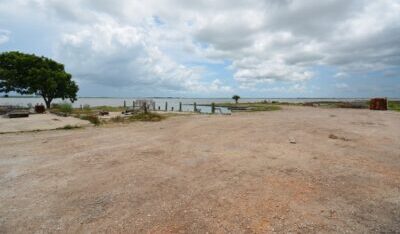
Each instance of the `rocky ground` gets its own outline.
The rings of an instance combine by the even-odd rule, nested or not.
[[[244,233],[289,232],[314,233],[353,232],[357,233],[376,232],[394,233],[400,231],[400,113],[363,110],[339,109],[325,109],[309,107],[286,107],[281,111],[245,113],[222,116],[199,115],[171,117],[161,122],[116,124],[80,129],[4,134],[0,136],[0,233],[75,233],[79,232],[194,233]]]

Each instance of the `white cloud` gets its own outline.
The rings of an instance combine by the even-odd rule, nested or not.
[[[213,81],[209,87],[206,87],[212,91],[217,92],[217,91],[221,91],[227,93],[229,93],[233,91],[233,89],[229,86],[224,85],[219,79],[217,79]]]
[[[149,33],[142,28],[122,25],[111,19],[103,19],[102,23],[87,26],[78,31],[73,33],[65,34],[62,41],[57,48],[57,57],[66,63],[69,68],[74,71],[77,79],[103,84],[109,86],[133,86],[138,87],[148,86],[161,87],[164,89],[179,90],[181,88],[191,89],[200,75],[191,70],[191,69],[176,63],[159,49],[149,36]]]
[[[365,0],[327,0],[323,1],[303,0],[221,0],[217,1],[205,0],[192,1],[180,0],[156,1],[122,0],[117,2],[110,0],[20,0],[16,1],[6,0],[0,3],[0,12],[18,9],[25,13],[31,11],[33,15],[41,14],[61,26],[62,41],[54,42],[57,46],[57,57],[63,61],[80,80],[112,86],[131,86],[141,90],[145,87],[186,92],[222,91],[229,92],[234,90],[233,83],[238,83],[238,87],[255,87],[259,84],[268,84],[276,82],[286,82],[293,83],[293,91],[301,91],[302,83],[318,75],[314,67],[327,66],[339,71],[334,77],[340,78],[380,71],[385,72],[389,70],[396,76],[400,62],[400,2],[396,0],[371,1]],[[205,81],[203,72],[197,64],[212,62],[229,64],[233,74],[232,84],[222,84],[218,77]],[[0,40],[8,40],[8,36],[0,33]]]
[[[237,60],[231,65],[236,71],[234,75],[235,79],[240,82],[247,83],[262,82],[285,81],[303,81],[312,78],[313,74],[312,72],[300,66],[286,64],[284,61],[276,59],[267,61],[261,61],[255,58]]]
[[[0,29],[0,44],[1,44],[5,43],[9,41],[10,33],[11,35],[10,31],[2,29]]]
[[[341,89],[348,89],[349,87],[349,85],[345,83],[336,83],[335,86],[336,88]]]
[[[60,61],[64,61],[68,69],[74,71],[75,77],[81,82],[90,82],[116,88],[121,87],[133,88],[138,90],[143,89],[151,89],[158,91],[199,92],[230,92],[230,87],[223,85],[221,81],[217,80],[208,83],[201,80],[202,70],[185,66],[176,62],[158,47],[156,32],[153,29],[147,30],[143,27],[137,27],[122,25],[110,18],[104,18],[101,23],[82,27],[81,30],[63,35],[62,40],[58,45],[56,51],[57,57]]]
[[[339,72],[335,74],[334,77],[337,78],[341,79],[344,78],[348,77],[348,74],[344,72]]]

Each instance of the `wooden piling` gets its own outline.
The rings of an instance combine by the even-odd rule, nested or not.
[[[179,112],[182,112],[182,102],[179,102]]]
[[[195,101],[194,104],[194,112],[197,112],[197,105]]]
[[[148,104],[144,103],[143,104],[144,113],[147,114],[148,110],[147,109],[147,105]]]
[[[168,111],[168,102],[165,102],[165,111]]]
[[[173,112],[174,111],[174,107],[171,107],[171,111]]]
[[[215,105],[214,101],[211,105],[211,113],[214,114],[215,112]]]
[[[126,101],[124,99],[124,108],[126,108]]]

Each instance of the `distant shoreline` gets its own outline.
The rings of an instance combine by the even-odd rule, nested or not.
[[[375,97],[376,96],[370,97],[299,97],[293,98],[287,97],[289,98],[279,97],[281,98],[275,97],[244,97],[240,98],[241,100],[246,99],[268,99],[297,100],[303,99],[310,100],[316,99],[325,100],[333,99],[338,100],[345,100],[349,99],[356,100],[368,100]],[[78,99],[232,99],[229,97],[78,97]],[[6,99],[11,98],[43,98],[40,96],[7,96],[9,97],[0,96],[0,98]],[[400,97],[385,97],[392,100],[399,100],[400,98]]]

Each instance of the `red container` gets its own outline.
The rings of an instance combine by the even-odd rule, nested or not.
[[[387,99],[385,98],[374,98],[370,100],[370,110],[387,110]]]

